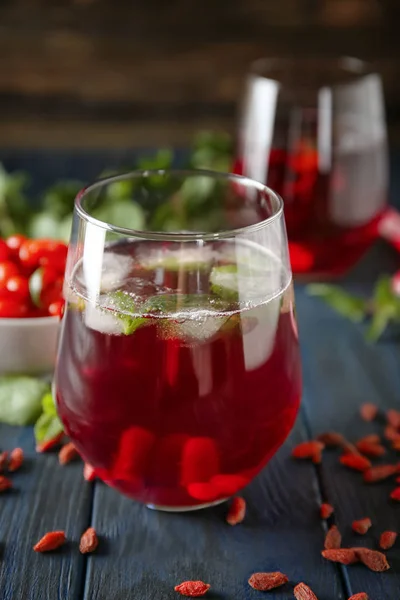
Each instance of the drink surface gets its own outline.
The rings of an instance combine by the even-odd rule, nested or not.
[[[234,494],[251,480],[280,446],[292,428],[298,410],[301,383],[299,355],[291,278],[273,255],[253,244],[217,242],[204,245],[143,242],[126,242],[109,246],[104,253],[99,296],[93,298],[81,264],[77,264],[69,292],[69,301],[63,322],[60,357],[56,372],[57,405],[66,430],[86,461],[94,466],[99,477],[125,494],[149,504],[173,508],[193,507],[214,502]]]

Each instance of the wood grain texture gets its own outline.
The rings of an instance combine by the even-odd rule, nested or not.
[[[342,432],[352,441],[370,433],[383,433],[383,424],[369,424],[362,421],[359,415],[359,408],[363,402],[373,402],[379,405],[383,411],[389,408],[400,409],[400,364],[398,339],[387,339],[375,345],[368,345],[364,340],[362,327],[353,325],[336,315],[320,301],[306,296],[303,289],[297,292],[297,303],[302,339],[302,349],[304,380],[304,404],[311,435],[315,435],[323,431],[334,430]],[[337,451],[325,451],[321,472],[322,489],[326,498],[335,508],[335,521],[343,535],[343,546],[366,546],[377,550],[380,533],[386,529],[400,531],[400,506],[388,500],[390,492],[394,487],[394,481],[371,485],[363,484],[362,475],[340,465]],[[364,566],[357,565],[345,568],[352,593],[367,591],[370,597],[385,600],[397,598],[400,587],[400,549],[398,545],[386,553],[392,570],[382,574],[369,572]],[[351,531],[352,520],[371,517],[373,525],[366,536],[359,536]],[[397,453],[389,453],[375,464],[399,461]]]
[[[91,484],[84,484],[82,476],[82,463],[73,463],[63,468],[58,465],[57,454],[36,455],[34,448],[33,433],[31,428],[19,428],[0,425],[0,442],[2,450],[23,447],[26,459],[20,471],[10,475],[14,484],[14,489],[0,495],[0,597],[4,600],[22,599],[27,600],[74,600],[80,597],[85,560],[79,553],[79,537],[89,524],[92,490]],[[31,547],[47,532],[60,529],[65,530],[68,541],[67,545],[52,553],[46,554],[36,554]]]
[[[85,600],[124,600],[130,596],[142,599],[176,600],[175,585],[187,579],[201,579],[211,584],[209,599],[232,600],[239,598],[262,598],[264,594],[251,590],[246,581],[253,572],[281,570],[288,575],[291,584],[267,595],[272,600],[288,600],[293,598],[293,583],[306,580],[322,600],[340,600],[345,598],[337,566],[322,562],[320,551],[323,545],[323,527],[319,517],[319,492],[314,469],[310,464],[294,462],[289,456],[292,445],[304,439],[305,434],[300,422],[289,440],[264,471],[244,492],[248,505],[245,522],[234,528],[225,523],[227,504],[195,513],[173,514],[153,511],[139,505],[101,484],[96,484],[92,524],[103,538],[97,555],[89,556]]]

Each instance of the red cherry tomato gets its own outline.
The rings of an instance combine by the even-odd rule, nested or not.
[[[63,243],[52,240],[45,240],[27,240],[23,242],[19,250],[19,260],[24,267],[31,268],[50,266],[62,275],[64,273],[67,253],[67,246]]]
[[[14,275],[16,276],[9,277],[6,283],[6,289],[12,296],[12,298],[20,300],[28,300],[30,295],[29,288],[28,280],[20,275]]]
[[[5,261],[8,259],[9,255],[9,250],[5,241],[1,239],[0,240],[0,261]]]
[[[5,285],[9,278],[14,276],[19,275],[19,270],[16,264],[10,261],[0,262],[0,288]]]
[[[19,249],[22,244],[27,238],[21,234],[16,234],[9,236],[5,241],[5,242],[8,248],[9,254],[13,259],[17,259],[19,254]]]
[[[47,309],[52,303],[62,300],[63,282],[63,278],[60,278],[55,281],[42,290],[40,295],[41,305]]]
[[[0,318],[23,318],[28,316],[29,312],[29,306],[25,303],[16,302],[14,299],[4,298],[0,298]]]
[[[50,316],[57,316],[61,319],[63,315],[64,311],[64,300],[60,300],[50,304],[48,308],[48,312]]]

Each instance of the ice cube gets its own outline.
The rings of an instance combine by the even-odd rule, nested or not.
[[[134,265],[133,259],[129,256],[108,251],[103,254],[102,270],[100,288],[101,293],[114,290],[120,287],[125,281],[127,277],[132,270]]]
[[[99,305],[87,302],[86,306],[84,318],[86,326],[91,329],[107,334],[122,334],[124,329],[123,322],[116,317],[113,313],[104,307],[107,303],[106,299],[101,299]]]

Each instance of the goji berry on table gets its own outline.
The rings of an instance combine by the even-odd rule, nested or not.
[[[41,453],[47,452],[49,450],[56,446],[60,442],[64,435],[64,432],[60,432],[59,434],[48,440],[41,442],[39,442],[36,446],[36,452]]]
[[[8,458],[9,453],[6,451],[4,451],[0,453],[0,473],[5,470],[6,466],[7,466]]]
[[[372,525],[371,519],[369,518],[364,518],[362,519],[353,521],[352,526],[353,531],[361,535],[362,535],[366,534]]]
[[[361,455],[357,454],[345,454],[340,457],[340,461],[343,465],[348,467],[348,468],[362,472],[366,470],[371,467],[371,462],[365,457]]]
[[[368,421],[373,421],[376,417],[378,413],[378,408],[375,404],[371,403],[364,403],[360,408],[360,414],[363,420]]]
[[[364,592],[360,592],[362,593],[358,593],[351,596],[348,600],[369,600],[368,595]]]
[[[364,471],[363,476],[365,483],[373,483],[384,480],[391,477],[399,472],[399,465],[380,465],[378,466],[372,467]]]
[[[97,548],[99,542],[98,541],[97,533],[93,527],[89,527],[82,535],[80,541],[79,549],[82,554],[91,553]]]
[[[329,550],[330,549],[339,549],[341,546],[342,537],[336,525],[332,525],[328,531],[325,538],[324,545],[325,549]]]
[[[0,476],[0,492],[2,492],[8,490],[12,488],[12,484],[11,480],[4,476]]]
[[[22,449],[20,448],[16,448],[11,451],[9,458],[8,469],[11,472],[17,471],[22,465],[24,460],[24,454]]]
[[[365,548],[353,548],[358,559],[361,562],[365,565],[371,570],[377,572],[382,572],[388,570],[390,566],[384,554],[378,551]]]
[[[281,586],[288,582],[288,577],[284,574],[280,572],[259,572],[251,575],[248,581],[249,584],[253,589],[261,591],[267,591]]]
[[[387,411],[386,415],[387,423],[396,429],[400,429],[400,412],[396,410],[392,409]]]
[[[325,447],[323,443],[317,440],[313,440],[311,441],[303,442],[294,447],[292,451],[292,457],[299,459],[313,459],[319,456],[321,452]]]
[[[398,535],[397,532],[391,531],[385,531],[380,535],[379,545],[382,549],[387,550],[391,548],[395,543]]]
[[[79,457],[79,454],[75,446],[72,442],[70,442],[66,444],[60,449],[58,456],[60,465],[64,465],[70,462]]]
[[[359,560],[353,548],[341,548],[339,549],[326,549],[322,551],[322,556],[326,559],[333,562],[337,562],[342,564],[347,565],[353,564]]]
[[[181,595],[189,597],[200,597],[205,595],[210,588],[210,584],[207,584],[202,581],[186,581],[174,587],[175,591],[179,592]]]
[[[35,552],[45,552],[54,550],[63,545],[66,541],[65,531],[53,531],[45,534],[33,548]]]
[[[293,591],[296,600],[318,600],[316,596],[312,590],[311,591],[310,587],[303,583],[298,583],[300,584],[296,585]]]
[[[387,425],[384,430],[384,435],[385,439],[392,442],[396,442],[400,440],[400,432],[391,425]]]
[[[374,442],[370,442],[366,440],[360,440],[356,443],[356,447],[359,452],[367,456],[372,457],[379,457],[383,456],[386,452],[385,448],[382,444]]]
[[[231,525],[235,525],[240,523],[244,520],[246,511],[246,502],[244,498],[238,496],[233,498],[226,518],[227,523]]]
[[[322,519],[327,519],[333,514],[334,510],[334,508],[328,503],[323,503],[320,508],[320,515]]]
[[[327,448],[342,447],[344,443],[345,439],[343,435],[337,432],[332,431],[330,432],[326,432],[321,434],[317,436],[317,440],[324,444]]]

